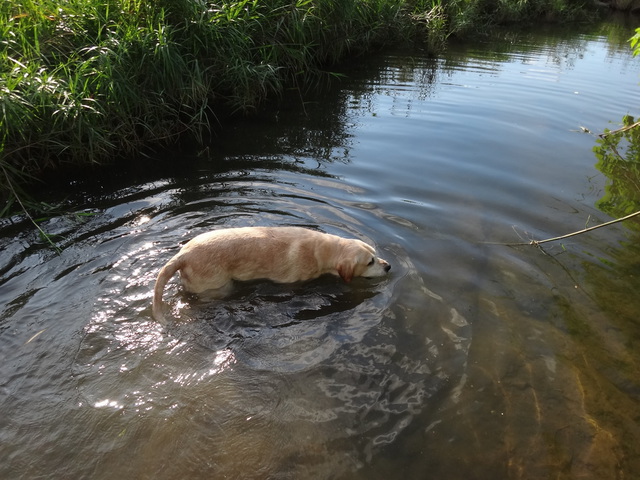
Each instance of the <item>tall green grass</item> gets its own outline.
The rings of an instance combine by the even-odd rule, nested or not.
[[[443,44],[448,35],[472,30],[472,26],[538,16],[544,11],[563,12],[582,0],[226,0],[215,2],[201,0],[0,0],[0,198],[9,203],[24,180],[65,164],[78,165],[108,162],[112,157],[133,154],[145,146],[170,142],[185,134],[201,139],[215,119],[219,108],[250,111],[266,97],[280,94],[287,85],[303,86],[318,76],[323,68],[348,55],[368,51],[372,46],[403,39],[422,38],[434,46]]]

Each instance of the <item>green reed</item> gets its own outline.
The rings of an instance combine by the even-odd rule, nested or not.
[[[209,2],[205,0],[0,0],[0,174],[0,198],[10,200],[19,184],[31,176],[39,177],[50,168],[108,162],[112,157],[133,154],[145,146],[170,142],[186,134],[201,139],[219,110],[251,110],[267,97],[280,94],[288,84],[304,87],[320,76],[322,70],[340,59],[385,43],[420,38],[435,46],[443,44],[448,35],[498,19],[502,22],[516,5],[532,16],[531,5],[564,5],[575,0],[506,1],[480,0],[249,0]]]

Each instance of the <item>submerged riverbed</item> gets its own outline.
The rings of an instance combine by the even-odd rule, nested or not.
[[[633,25],[607,24],[585,32],[504,32],[496,38],[453,45],[435,59],[419,51],[384,52],[340,70],[347,76],[322,92],[284,99],[256,117],[229,127],[200,156],[172,152],[176,166],[171,174],[146,172],[143,180],[116,173],[108,182],[77,182],[67,204],[82,215],[59,215],[41,223],[63,249],[59,255],[45,244],[27,222],[3,225],[0,241],[0,478],[314,478],[431,478],[466,479],[629,478],[640,469],[640,322],[640,252],[637,220],[540,247],[499,245],[557,236],[612,219],[599,208],[619,178],[609,178],[596,168],[594,133],[613,127],[625,113],[637,114],[640,66],[627,45]],[[175,277],[164,294],[175,321],[165,332],[150,318],[151,289],[158,270],[186,240],[209,229],[252,225],[298,225],[369,241],[393,265],[389,277],[345,283],[331,276],[300,285],[276,285],[260,281],[242,285],[227,299],[207,303],[181,293]]]

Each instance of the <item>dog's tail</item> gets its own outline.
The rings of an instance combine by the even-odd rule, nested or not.
[[[157,277],[154,289],[154,292],[152,304],[152,315],[155,320],[165,325],[167,323],[163,313],[163,304],[162,300],[164,288],[171,277],[182,267],[182,263],[178,255],[176,255],[161,269]]]

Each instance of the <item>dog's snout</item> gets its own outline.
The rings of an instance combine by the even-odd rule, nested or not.
[[[388,263],[387,262],[384,266],[384,268],[385,272],[386,272],[390,271],[391,267],[392,266]]]

